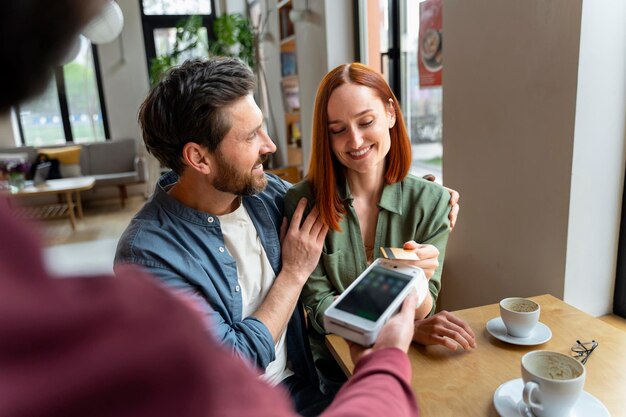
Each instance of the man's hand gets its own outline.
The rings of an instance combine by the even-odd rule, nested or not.
[[[469,325],[461,319],[446,311],[442,311],[430,317],[422,320],[416,320],[413,340],[418,343],[424,345],[442,345],[451,350],[456,351],[459,345],[466,350],[477,347],[474,333]]]
[[[324,225],[320,217],[317,207],[314,207],[302,223],[303,214],[307,204],[307,200],[303,197],[299,202],[293,215],[291,222],[287,228],[287,218],[284,218],[281,230],[282,264],[282,271],[291,275],[298,277],[302,285],[304,284],[317,265],[322,250],[325,237],[328,230],[328,226]]]
[[[376,350],[391,347],[398,348],[407,353],[413,336],[415,307],[417,300],[417,295],[413,290],[404,301],[400,312],[391,318],[382,328],[375,343],[372,348],[366,348],[360,345],[348,341],[350,348],[350,353],[354,364],[356,364],[360,358]]]
[[[450,193],[450,197],[449,204],[451,208],[450,213],[449,211],[450,230],[454,230],[453,229],[456,223],[460,208],[459,203],[460,196],[458,192],[454,190],[444,186],[445,189]],[[423,176],[423,178],[429,181],[434,182],[436,178],[433,174],[428,174]]]
[[[450,230],[452,231],[456,223],[458,215],[460,209],[459,200],[460,196],[458,192],[450,188],[444,187],[451,195],[449,203],[451,207],[449,214],[450,226]]]
[[[408,241],[403,244],[403,249],[415,252],[419,260],[415,261],[403,260],[398,260],[398,262],[403,262],[423,269],[427,279],[430,279],[434,274],[439,265],[438,259],[439,251],[435,246],[428,244],[419,244],[414,241]]]
[[[252,315],[265,324],[276,343],[285,329],[298,300],[301,291],[308,278],[317,265],[328,228],[322,222],[318,215],[318,211],[315,207],[302,223],[302,218],[307,202],[303,197],[299,202],[292,218],[291,224],[287,225],[287,219],[285,218],[281,227],[282,268],[263,302]]]

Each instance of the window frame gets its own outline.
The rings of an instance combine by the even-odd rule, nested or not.
[[[54,76],[56,83],[57,96],[59,100],[59,105],[65,140],[65,143],[74,143],[69,108],[65,86],[65,79],[63,66],[57,66],[54,70]],[[105,141],[110,140],[110,132],[108,120],[108,115],[106,107],[97,46],[91,43],[94,70],[102,119]],[[15,113],[20,137],[21,146],[27,146],[24,130],[20,114],[20,104],[14,106]]]
[[[161,29],[174,28],[179,21],[190,16],[189,14],[167,15],[146,15],[144,9],[143,0],[138,0],[139,2],[144,40],[146,55],[146,67],[149,73],[151,60],[156,57],[156,44],[154,38],[154,29]],[[216,39],[213,32],[213,22],[215,18],[215,7],[214,0],[208,0],[211,4],[211,10],[213,12],[209,15],[201,15],[203,27],[207,29],[207,36],[209,41]]]
[[[614,293],[613,306],[613,313],[621,317],[626,318],[626,182],[625,182],[622,202],[621,221],[617,258],[616,272]]]

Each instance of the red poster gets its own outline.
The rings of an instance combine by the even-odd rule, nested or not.
[[[419,36],[418,63],[420,87],[425,87],[442,86],[442,6],[443,0],[427,0],[420,3],[420,21]]]

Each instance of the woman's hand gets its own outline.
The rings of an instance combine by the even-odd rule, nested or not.
[[[419,244],[413,241],[404,242],[403,249],[413,251],[417,256],[420,259],[416,261],[409,261],[405,260],[401,261],[423,269],[427,279],[430,279],[434,274],[439,265],[438,259],[439,251],[435,246],[428,244]]]
[[[466,322],[446,311],[442,311],[430,317],[422,320],[416,320],[414,323],[414,332],[413,341],[423,345],[441,345],[451,350],[455,351],[460,345],[464,350],[472,349],[476,347],[475,335],[471,328]]]

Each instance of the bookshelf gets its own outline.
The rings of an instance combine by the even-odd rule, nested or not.
[[[283,101],[284,113],[284,125],[287,148],[287,166],[296,166],[301,173],[302,169],[303,159],[302,154],[302,136],[300,118],[300,89],[298,76],[296,38],[294,25],[288,13],[292,10],[292,0],[282,0],[277,3],[280,43],[280,82]]]

